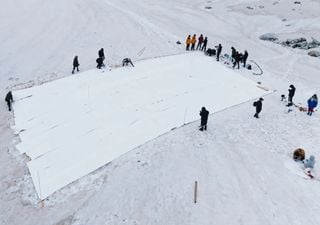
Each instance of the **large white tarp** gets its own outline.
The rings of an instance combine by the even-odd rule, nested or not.
[[[20,132],[21,142],[16,146],[21,153],[26,153],[31,159],[28,165],[34,184],[40,198],[44,199],[54,192],[111,161],[138,146],[174,128],[199,119],[199,110],[203,105],[212,113],[258,97],[266,93],[253,82],[217,62],[211,57],[206,57],[201,54],[185,54],[148,60],[137,63],[135,67],[120,68],[110,71],[92,70],[38,86],[14,92],[15,123],[17,131],[24,130]]]

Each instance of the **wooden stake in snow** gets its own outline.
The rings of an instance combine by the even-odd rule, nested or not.
[[[195,181],[194,192],[194,203],[197,203],[197,189],[198,183],[199,182]]]

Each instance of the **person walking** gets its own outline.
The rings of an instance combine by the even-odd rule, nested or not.
[[[307,102],[308,106],[308,110],[307,115],[311,116],[313,112],[315,107],[317,107],[318,102],[317,95],[315,94],[310,98],[309,98]]]
[[[206,36],[203,41],[201,51],[207,52],[206,51],[207,44],[208,40]]]
[[[243,67],[246,67],[246,62],[248,57],[248,53],[246,49],[243,55]]]
[[[261,98],[259,100],[253,103],[253,107],[254,105],[256,109],[256,113],[254,115],[255,118],[259,118],[259,113],[261,112],[262,108],[262,101],[265,99]]]
[[[196,49],[197,50],[201,50],[203,41],[204,40],[203,35],[202,33],[198,39],[198,43]]]
[[[190,49],[191,39],[191,35],[188,35],[187,39],[186,40],[186,51],[189,51]]]
[[[194,51],[195,50],[196,38],[196,34],[194,34],[191,40],[191,51]]]
[[[295,94],[296,89],[294,85],[291,84],[289,87],[288,92],[288,102],[287,106],[291,106],[293,105],[293,101],[292,100]]]
[[[200,112],[201,120],[200,129],[199,129],[200,131],[207,130],[207,123],[208,119],[209,111],[207,111],[205,107],[202,107],[201,111]]]
[[[222,46],[220,42],[218,46],[216,46],[217,50],[217,56],[216,60],[219,61],[220,55],[222,50]]]
[[[11,111],[12,107],[13,98],[12,93],[10,90],[6,95],[5,97],[5,101],[6,101],[8,106],[8,110]]]
[[[72,73],[73,75],[76,68],[78,73],[79,71],[79,65],[80,65],[78,60],[78,56],[75,56],[73,60],[73,68]]]

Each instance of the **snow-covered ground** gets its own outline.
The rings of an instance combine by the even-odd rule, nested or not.
[[[289,162],[293,150],[298,147],[306,149],[307,155],[314,154],[318,160],[319,118],[317,112],[310,118],[295,108],[288,114],[283,102],[279,101],[281,94],[286,94],[288,86],[292,83],[297,87],[295,102],[305,104],[307,98],[320,91],[319,71],[320,67],[319,59],[310,57],[302,50],[285,48],[257,39],[261,34],[272,33],[320,38],[319,28],[320,20],[318,13],[320,9],[319,1],[301,0],[302,8],[288,0],[282,0],[273,5],[260,1],[229,0],[219,1],[164,0],[160,2],[152,0],[122,1],[111,0],[89,1],[82,0],[56,1],[33,0],[26,2],[22,0],[3,0],[0,9],[0,27],[2,48],[0,52],[1,75],[0,79],[1,93],[3,97],[7,87],[24,86],[70,75],[73,55],[79,55],[81,71],[94,68],[97,49],[105,47],[107,62],[110,66],[118,65],[123,57],[130,57],[135,61],[147,58],[184,52],[184,46],[175,44],[179,40],[183,43],[187,34],[202,33],[209,38],[209,48],[221,42],[224,53],[230,54],[230,47],[234,46],[241,51],[247,48],[250,58],[258,62],[265,72],[262,76],[253,76],[242,68],[239,72],[242,76],[276,90],[275,94],[265,97],[264,107],[259,120],[253,118],[252,102],[239,105],[211,115],[207,133],[197,131],[198,121],[168,133],[128,153],[50,196],[41,208],[26,165],[28,160],[20,156],[13,146],[18,143],[18,137],[14,135],[10,127],[14,122],[3,101],[0,116],[0,224],[179,224],[210,224],[215,223],[238,224],[320,224],[320,218],[317,213],[320,207],[320,182],[303,179]],[[199,196],[197,205],[193,203],[193,184],[197,179]],[[221,92],[221,99],[228,93]],[[320,175],[316,164],[315,173]]]

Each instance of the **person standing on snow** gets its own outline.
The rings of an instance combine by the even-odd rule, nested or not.
[[[231,61],[234,62],[235,60],[236,54],[236,50],[232,45],[231,50]]]
[[[206,36],[203,41],[202,47],[201,50],[202,51],[206,52],[206,50],[208,40]]]
[[[220,42],[218,46],[216,46],[217,50],[217,56],[216,60],[219,61],[219,59],[222,49],[222,44],[221,46]]]
[[[79,71],[79,65],[80,65],[78,60],[78,56],[75,56],[73,60],[73,68],[72,73],[73,75],[76,68],[78,73]]]
[[[195,50],[196,38],[196,34],[194,34],[191,40],[191,50],[194,51]]]
[[[293,104],[292,100],[295,93],[296,89],[294,86],[294,85],[291,84],[289,87],[288,92],[289,92],[288,95],[288,102],[287,106],[292,106]]]
[[[191,42],[191,35],[188,35],[188,36],[186,40],[186,51],[189,51],[190,46]]]
[[[5,98],[5,102],[6,101],[8,106],[8,110],[11,111],[13,99],[12,92],[10,91],[6,94]]]
[[[262,108],[262,101],[265,99],[261,98],[259,100],[253,103],[253,107],[254,105],[256,109],[256,113],[254,115],[255,118],[259,118],[259,113],[261,112]]]
[[[201,50],[203,41],[204,39],[202,33],[198,39],[198,43],[196,49],[197,50]]]
[[[317,107],[318,102],[317,95],[315,94],[310,98],[309,98],[307,102],[308,104],[308,110],[307,115],[311,116],[313,112],[315,107]]]
[[[233,67],[234,69],[237,64],[239,70],[240,67],[240,65],[241,55],[237,52],[236,52],[233,58],[234,60]]]
[[[207,111],[205,107],[202,107],[201,112],[200,110],[201,122],[200,129],[199,129],[200,131],[207,130],[207,123],[208,119],[209,111]]]
[[[248,57],[248,53],[246,49],[243,56],[243,67],[246,67],[246,62]]]

